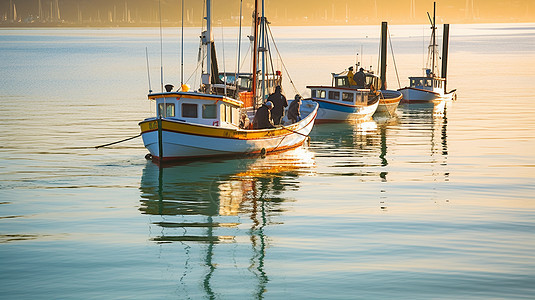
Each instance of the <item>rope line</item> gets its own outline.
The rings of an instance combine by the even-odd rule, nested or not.
[[[269,23],[267,27],[270,35],[270,36],[276,51],[277,51],[278,56],[281,61],[283,67],[293,87],[295,92],[300,95],[299,91],[297,89],[294,84],[293,80],[292,80],[280,53],[273,37]]]
[[[135,136],[131,137],[118,141],[102,145],[97,146],[93,147],[96,149],[109,146],[112,145],[127,141],[141,136],[141,133]]]
[[[395,69],[396,73],[396,75],[398,83],[398,87],[401,88],[401,86],[398,73],[396,62],[394,55],[393,47],[392,43],[392,39],[390,34],[390,30],[388,28],[387,30],[389,37],[391,51],[393,59]]]

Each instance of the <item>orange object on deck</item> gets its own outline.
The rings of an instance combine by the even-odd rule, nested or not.
[[[239,100],[243,102],[245,108],[246,107],[252,107],[253,105],[253,92],[240,92],[239,95]]]

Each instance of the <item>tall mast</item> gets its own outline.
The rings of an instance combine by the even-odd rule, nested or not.
[[[255,0],[254,17],[254,32],[253,37],[254,35],[253,50],[253,66],[252,70],[253,76],[252,88],[253,98],[254,103],[253,106],[256,107],[257,87],[257,67],[258,61],[257,63],[258,45],[257,41],[258,29],[258,0]]]
[[[432,25],[432,72],[433,76],[437,76],[435,74],[435,65],[436,39],[435,12],[436,14],[436,2],[434,2],[433,18]]]
[[[266,90],[265,86],[266,64],[265,58],[266,44],[266,29],[264,9],[265,5],[264,4],[265,0],[262,0],[262,14],[261,21],[260,25],[262,42],[261,42],[262,60],[262,86],[261,84],[262,90],[262,101],[264,101],[266,94],[265,96]]]
[[[444,24],[443,37],[442,59],[442,66],[441,70],[442,72],[441,77],[444,78],[444,90],[446,90],[446,86],[447,80],[446,82],[447,74],[448,53],[449,35],[449,24]]]
[[[380,58],[380,73],[381,85],[378,89],[385,90],[386,90],[386,79],[387,57],[387,42],[388,44],[387,38],[388,26],[387,22],[382,22],[381,31],[381,41],[380,45],[381,49]]]
[[[207,0],[206,3],[207,3],[206,12],[207,29],[206,33],[207,45],[207,82],[206,89],[207,87],[207,92],[210,93],[211,89],[211,87],[210,82],[211,84],[212,59],[211,55],[212,51],[212,43],[211,22],[211,0]]]

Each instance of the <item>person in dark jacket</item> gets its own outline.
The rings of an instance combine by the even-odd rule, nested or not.
[[[293,100],[290,104],[288,108],[288,119],[292,122],[290,123],[295,123],[301,120],[300,111],[300,106],[302,102],[301,97],[300,95],[295,95],[295,100]]]
[[[360,68],[358,72],[354,75],[354,81],[356,82],[357,88],[365,88],[366,78],[366,76],[363,68]]]
[[[264,104],[257,110],[253,120],[253,129],[258,129],[273,128],[275,127],[272,121],[271,116],[271,111],[273,107],[273,103],[269,101],[268,101]]]
[[[281,93],[281,87],[277,86],[274,93],[270,95],[269,96],[267,100],[272,102],[274,106],[271,112],[272,117],[274,126],[275,125],[279,125],[281,122],[282,118],[284,115],[284,110],[288,105],[286,97]]]

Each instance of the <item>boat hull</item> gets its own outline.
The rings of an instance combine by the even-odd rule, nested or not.
[[[396,91],[392,91],[381,91],[383,96],[380,100],[376,111],[374,116],[393,116],[395,113],[397,108],[403,97],[403,93]]]
[[[429,91],[416,88],[407,87],[397,90],[403,94],[402,103],[433,103],[437,104],[443,101],[451,100],[455,97],[455,92],[451,92],[443,94],[432,91]]]
[[[372,101],[371,100],[371,104],[358,106],[354,105],[350,105],[332,102],[321,99],[312,98],[311,100],[316,101],[319,105],[318,113],[317,114],[316,123],[342,122],[351,121],[358,121],[365,120],[371,118],[377,109],[379,102],[378,100]]]
[[[287,126],[270,129],[249,130],[241,129],[233,129],[189,123],[168,118],[161,119],[162,156],[160,152],[158,125],[158,119],[154,118],[146,119],[140,123],[144,145],[148,149],[154,160],[159,161],[164,161],[208,157],[225,156],[242,154],[269,153],[282,151],[300,146],[304,143],[313,127],[319,105],[315,105],[315,109],[299,122]]]

